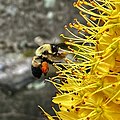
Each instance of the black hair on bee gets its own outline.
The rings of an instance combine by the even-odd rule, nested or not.
[[[39,79],[40,78],[42,74],[42,71],[40,67],[41,66],[35,67],[32,65],[31,66],[32,73],[34,77]]]
[[[40,69],[41,61],[39,61],[39,57],[35,56],[32,58],[32,61],[31,70],[34,77],[39,78],[40,78],[42,74],[42,70]]]

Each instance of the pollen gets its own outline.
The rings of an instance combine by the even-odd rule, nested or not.
[[[48,72],[49,68],[48,64],[45,60],[43,63],[42,61],[41,67],[42,73],[46,74]]]

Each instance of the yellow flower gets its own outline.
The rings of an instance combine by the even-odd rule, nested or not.
[[[51,81],[59,91],[53,99],[54,103],[58,104],[59,108],[59,111],[57,111],[53,108],[56,114],[56,118],[60,120],[116,120],[120,120],[120,0],[79,0],[72,5],[80,10],[80,14],[85,20],[87,24],[81,24],[76,18],[74,23],[70,23],[69,26],[65,26],[65,29],[69,32],[71,37],[64,36],[63,34],[61,35],[66,41],[65,43],[69,46],[68,49],[72,52],[73,56],[72,60],[65,59],[66,62],[61,64],[67,69],[61,70],[57,65],[58,71],[58,75],[53,79],[57,78],[61,80],[61,83],[56,83],[58,82]],[[76,29],[78,31],[78,35],[72,32],[71,33],[72,29]],[[54,119],[54,117],[50,117],[50,115],[46,114],[50,119]]]

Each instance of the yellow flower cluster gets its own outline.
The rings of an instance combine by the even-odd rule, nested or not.
[[[80,23],[76,18],[74,23],[70,23],[69,26],[65,26],[65,28],[73,37],[69,37],[62,35],[61,36],[66,39],[65,43],[69,46],[68,49],[72,52],[69,52],[73,54],[73,58],[71,60],[66,58],[64,63],[62,63],[65,69],[61,71],[61,68],[57,66],[59,75],[54,78],[61,79],[61,84],[53,81],[52,82],[58,90],[57,96],[53,98],[53,102],[59,105],[59,111],[57,111],[53,108],[57,116],[51,116],[45,113],[48,117],[48,119],[53,120],[57,119],[60,120],[120,120],[120,0],[79,0],[72,5],[80,10],[80,15],[85,19],[86,23],[84,24]],[[74,34],[70,29],[75,29],[78,31],[78,35]]]

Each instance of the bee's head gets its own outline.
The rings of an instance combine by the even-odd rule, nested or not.
[[[51,49],[53,54],[56,55],[58,52],[59,47],[57,45],[51,44]]]

